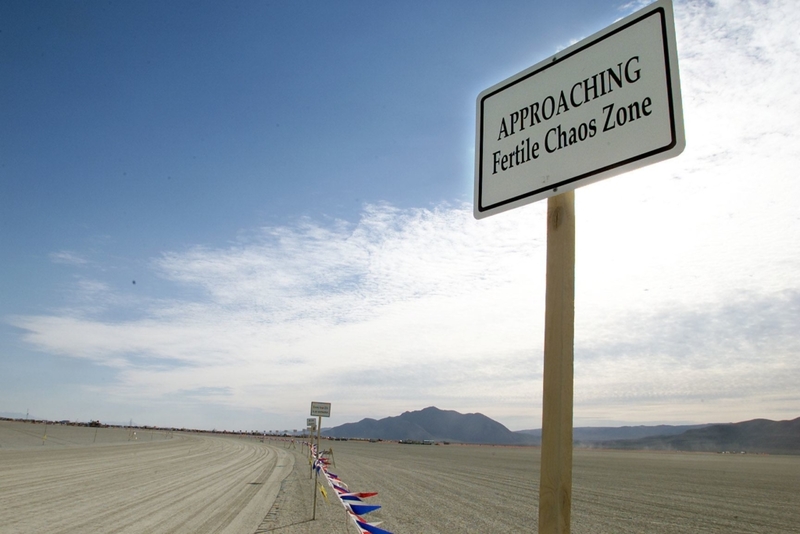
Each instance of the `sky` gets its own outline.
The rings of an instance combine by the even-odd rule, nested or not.
[[[0,0],[0,415],[229,430],[302,429],[313,400],[332,404],[325,427],[431,407],[490,416],[513,430],[541,427],[547,201],[539,202],[477,221],[472,215],[477,94],[609,25],[647,3],[614,1],[380,2],[73,2]],[[686,146],[681,156],[576,189],[576,252],[574,426],[712,423],[764,418],[782,421],[800,416],[800,128],[800,92],[800,10],[792,0],[674,0]]]

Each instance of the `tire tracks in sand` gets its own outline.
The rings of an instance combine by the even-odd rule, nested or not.
[[[254,532],[270,510],[284,480],[294,469],[295,455],[252,438],[224,437],[194,434],[176,434],[173,439],[153,442],[135,442],[98,447],[89,446],[64,448],[3,450],[0,454],[0,531],[4,534],[37,532],[60,533],[123,533],[160,532],[167,533]]]

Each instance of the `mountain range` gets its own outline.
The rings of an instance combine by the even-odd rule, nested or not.
[[[690,429],[676,435],[659,435],[644,437],[638,439],[597,441],[589,446],[622,449],[670,450],[704,452],[744,452],[778,454],[800,454],[800,417],[793,420],[781,421],[773,421],[765,419],[758,419],[736,423],[707,425],[700,428]]]
[[[763,419],[728,424],[631,426],[617,427],[577,427],[573,429],[573,439],[577,447],[648,450],[665,450],[711,452],[749,452],[783,454],[800,454],[800,417],[790,421],[774,421]],[[407,411],[400,415],[377,420],[369,418],[323,430],[322,434],[328,437],[420,442],[425,441],[509,445],[539,445],[541,441],[541,429],[536,429],[513,432],[503,425],[480,413],[461,414],[455,411],[429,407],[416,411]]]
[[[646,425],[615,427],[574,427],[573,432],[573,440],[577,446],[604,441],[623,440],[632,440],[656,436],[670,436],[680,434],[688,430],[707,427],[708,423],[703,425]],[[536,443],[540,443],[542,430],[538,429],[516,431],[519,433],[528,435],[535,439]]]
[[[451,410],[441,410],[435,407],[430,407],[417,411],[408,411],[398,416],[384,418],[379,420],[367,418],[355,423],[349,423],[323,430],[322,434],[330,437],[414,441],[446,441],[481,444],[524,444],[532,442],[526,436],[513,432],[503,425],[479,413],[462,414]]]

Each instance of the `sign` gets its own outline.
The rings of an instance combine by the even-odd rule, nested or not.
[[[685,146],[680,88],[672,6],[670,0],[660,0],[557,54],[482,92],[477,98],[477,117],[474,216],[478,219],[571,190],[596,181],[678,155]]]
[[[319,402],[312,402],[310,416],[326,417],[330,417],[330,413],[331,403]]]
[[[307,428],[314,430],[316,429],[316,419],[314,418],[307,418]]]

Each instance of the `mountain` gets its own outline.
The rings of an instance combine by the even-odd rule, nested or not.
[[[378,420],[368,418],[355,423],[348,423],[322,431],[323,434],[330,437],[419,441],[428,440],[483,444],[525,444],[531,441],[524,436],[514,433],[503,425],[479,413],[462,414],[451,410],[441,410],[435,407],[428,407],[422,410],[406,412],[398,416],[389,417]]]

